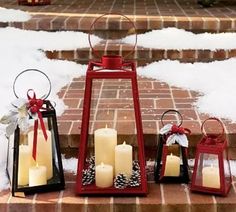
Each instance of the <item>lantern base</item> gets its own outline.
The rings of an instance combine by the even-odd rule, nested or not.
[[[155,182],[158,183],[186,183],[186,185],[189,181],[189,175],[187,174],[185,174],[183,165],[180,166],[180,176],[174,177],[176,176],[171,177],[173,176],[165,176],[161,177],[160,172],[160,171],[162,167],[163,166],[157,167],[157,164],[155,164],[154,171]]]
[[[196,186],[192,185],[191,184],[190,189],[192,192],[205,193],[216,195],[225,197],[229,193],[231,186],[231,184],[228,184],[230,185],[226,188],[225,189],[225,190],[220,189],[210,188],[200,186]]]
[[[147,191],[145,187],[144,189],[143,186],[134,187],[130,187],[122,189],[119,189],[112,186],[113,187],[105,188],[99,188],[94,184],[90,185],[82,186],[81,190],[79,192],[77,189],[77,194],[81,195],[85,195],[108,196],[112,195],[113,196],[124,196],[122,195],[131,196],[145,196],[147,195]]]

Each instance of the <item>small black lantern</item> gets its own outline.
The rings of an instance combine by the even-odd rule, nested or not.
[[[185,128],[181,127],[183,120],[182,115],[176,110],[168,110],[162,114],[161,118],[162,128],[160,131],[159,140],[156,159],[154,169],[154,175],[156,183],[163,183],[167,182],[171,183],[188,183],[189,181],[188,167],[187,154],[188,140],[186,134],[190,134],[190,130]],[[179,125],[173,124],[169,124],[171,123],[165,125],[163,121],[164,116],[170,113],[175,113],[179,115],[180,121]]]
[[[11,185],[13,196],[24,193],[27,194],[59,190],[63,189],[65,185],[59,141],[57,122],[55,109],[49,100],[46,100],[50,93],[51,89],[51,82],[46,74],[36,69],[27,69],[19,74],[15,79],[13,89],[14,89],[14,93],[17,98],[16,102],[12,103],[14,110],[10,110],[9,114],[1,119],[1,123],[7,124],[6,133],[9,139],[7,165],[7,169]],[[49,82],[50,88],[48,94],[43,98],[37,99],[36,95],[32,89],[28,90],[27,94],[28,100],[19,98],[15,90],[15,83],[19,76],[26,72],[38,72],[44,75]]]

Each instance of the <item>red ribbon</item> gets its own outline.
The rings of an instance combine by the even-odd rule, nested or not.
[[[41,109],[43,109],[43,106],[42,108],[44,101],[41,99],[37,99],[36,96],[35,92],[31,89],[29,91],[28,89],[27,96],[29,101],[28,108],[32,114],[36,114],[37,112],[38,117],[39,118],[34,121],[34,131],[33,144],[32,157],[36,160],[37,147],[37,143],[38,127],[38,120],[39,120],[41,127],[45,140],[46,142],[48,137],[46,131],[46,130],[43,119],[42,114],[40,110]],[[31,90],[33,93],[33,97],[31,97],[29,93]]]
[[[181,134],[185,134],[185,129],[182,127],[180,127],[174,124],[171,129],[171,134],[177,134],[175,133]]]

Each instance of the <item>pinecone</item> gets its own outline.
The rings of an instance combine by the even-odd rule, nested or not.
[[[90,166],[91,165],[95,165],[95,156],[91,156],[88,158],[86,158],[86,163],[90,164],[88,165]]]
[[[140,173],[140,168],[139,161],[138,160],[134,160],[132,165],[133,167],[132,166],[133,170],[134,171],[139,171]]]
[[[82,175],[82,183],[83,185],[87,185],[92,184],[95,180],[95,169],[93,168],[87,168],[89,169],[84,169]]]
[[[140,171],[134,171],[133,169],[132,174],[129,180],[129,186],[134,187],[140,186],[141,182],[141,180]]]
[[[128,184],[128,180],[126,175],[121,173],[117,175],[114,180],[114,187],[118,189],[122,189],[126,188]]]

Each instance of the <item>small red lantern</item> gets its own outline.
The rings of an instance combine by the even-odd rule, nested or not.
[[[51,0],[18,0],[18,4],[21,5],[36,6],[43,5],[47,5],[51,4]]]
[[[185,128],[181,127],[183,120],[182,115],[176,110],[167,110],[162,114],[161,121],[163,127],[160,131],[159,141],[158,146],[157,155],[154,168],[154,175],[156,183],[188,183],[189,181],[188,167],[187,154],[188,140],[186,134],[190,134],[190,130]],[[173,124],[169,124],[171,123],[165,125],[163,121],[165,115],[169,115],[172,113],[178,114],[180,121],[179,125]]]
[[[230,189],[232,180],[231,175],[230,166],[228,158],[227,145],[227,141],[224,134],[224,127],[222,123],[219,119],[215,118],[209,118],[204,121],[202,125],[201,130],[203,134],[203,137],[197,146],[194,168],[192,177],[191,188],[192,191],[195,191],[208,193],[225,196],[227,195]],[[220,125],[223,131],[219,134],[208,134],[204,132],[204,126],[207,121],[217,121]]]
[[[79,151],[78,159],[79,157],[77,176],[76,193],[82,195],[120,195],[124,194],[129,195],[145,195],[147,192],[147,182],[145,170],[145,160],[144,151],[143,132],[140,108],[138,87],[137,82],[137,77],[135,63],[131,61],[124,61],[121,55],[103,55],[100,61],[90,61],[88,67],[86,75],[82,121]],[[124,143],[120,145],[117,145],[117,131],[114,129],[104,128],[94,131],[94,140],[89,138],[89,125],[93,80],[97,79],[127,79],[131,81],[132,92],[137,138],[137,152],[133,151],[136,147]],[[107,15],[118,15],[123,17],[131,23],[132,27],[135,27],[132,21],[124,15],[116,14],[104,14],[95,20],[90,28],[92,29],[97,21],[101,18]],[[118,171],[127,165],[127,164],[132,164],[132,168],[127,171]],[[94,157],[89,157],[88,145],[93,147]],[[98,53],[92,47],[89,34],[89,42],[93,52],[99,57]],[[118,158],[123,158],[128,157],[123,163],[118,163]],[[131,158],[126,153],[122,156],[124,150],[130,152]],[[137,35],[135,43],[132,53],[136,45],[137,39]],[[104,131],[104,137],[102,134],[100,130]],[[92,140],[91,145],[87,143]],[[129,171],[131,175],[127,177]],[[129,140],[125,141],[129,144]],[[108,136],[110,139],[108,142]],[[104,175],[102,177],[102,171]],[[135,178],[135,180],[130,180]]]

